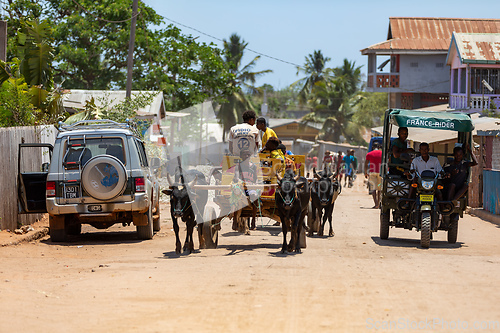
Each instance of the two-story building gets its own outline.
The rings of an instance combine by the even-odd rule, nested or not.
[[[451,67],[451,77],[449,89],[450,93],[449,106],[454,109],[473,111],[481,111],[487,109],[496,109],[500,108],[500,33],[487,33],[483,34],[465,33],[454,33],[451,40],[447,57],[446,64]]]
[[[374,92],[389,92],[389,107],[396,108],[414,109],[449,103],[450,87],[450,68],[446,65],[448,52],[453,32],[462,33],[500,33],[500,19],[433,18],[397,17],[390,17],[387,40],[373,45],[361,50],[362,54],[368,56],[367,91]]]

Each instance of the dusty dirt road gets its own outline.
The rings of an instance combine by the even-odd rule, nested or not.
[[[281,235],[280,228],[271,226],[274,221],[262,219],[260,228],[249,236],[233,233],[228,221],[224,221],[218,249],[180,255],[175,255],[173,232],[165,210],[162,216],[163,230],[150,241],[136,242],[132,227],[115,227],[105,233],[93,230],[63,244],[53,244],[47,238],[29,243],[0,248],[0,332],[352,332],[400,330],[449,332],[457,330],[500,331],[500,310],[498,306],[500,273],[500,230],[498,226],[468,215],[460,223],[458,244],[451,245],[446,242],[446,232],[436,233],[429,250],[419,249],[419,232],[391,228],[390,239],[384,242],[378,238],[378,211],[370,208],[373,204],[365,189],[345,189],[339,198],[334,212],[335,238],[309,238],[302,254],[280,255]]]

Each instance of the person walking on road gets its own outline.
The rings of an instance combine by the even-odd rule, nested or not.
[[[373,196],[374,204],[373,208],[378,209],[380,206],[380,193],[382,182],[380,174],[380,168],[382,160],[382,152],[379,145],[376,141],[373,145],[373,149],[371,152],[367,153],[364,165],[364,176],[368,179],[369,193]]]
[[[259,134],[258,129],[254,126],[256,121],[256,115],[254,111],[249,110],[244,112],[242,116],[244,123],[235,125],[236,126],[231,127],[229,135],[229,150],[232,155],[236,156],[240,156],[240,151],[244,149],[248,149],[254,156],[258,149],[260,142],[260,138]]]
[[[356,162],[356,168],[357,166],[357,160],[354,156],[354,151],[352,150],[348,150],[347,154],[343,157],[343,162],[345,166],[345,173],[344,188],[347,184],[349,188],[353,186],[353,179],[355,172],[354,168]]]

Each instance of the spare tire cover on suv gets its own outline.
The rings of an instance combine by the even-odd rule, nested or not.
[[[88,161],[83,168],[81,176],[81,180],[84,190],[92,197],[99,200],[109,200],[114,198],[123,193],[127,183],[126,170],[122,162],[114,156],[106,155],[97,155]]]

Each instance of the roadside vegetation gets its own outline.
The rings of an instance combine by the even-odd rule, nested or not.
[[[327,67],[331,59],[318,50],[306,56],[304,66],[296,68],[299,79],[289,87],[277,90],[270,85],[255,86],[256,79],[273,71],[269,69],[258,71],[253,70],[260,57],[256,56],[247,65],[241,62],[248,44],[237,34],[230,35],[221,49],[215,45],[198,42],[195,37],[184,34],[174,25],[165,25],[165,20],[150,7],[139,1],[139,12],[137,19],[132,90],[162,91],[165,97],[166,109],[176,111],[188,108],[210,99],[216,107],[219,122],[227,133],[231,126],[241,121],[241,114],[249,108],[259,113],[265,94],[268,107],[267,117],[287,117],[287,111],[309,110],[302,122],[319,122],[324,124],[318,139],[364,144],[361,134],[364,128],[378,125],[387,104],[387,94],[363,92],[361,67],[345,59],[340,67]],[[115,90],[125,88],[131,9],[129,0],[81,1],[77,3],[71,0],[42,0],[38,1],[12,0],[5,5],[4,19],[9,21],[7,61],[0,63],[0,126],[17,126],[55,123],[60,120],[73,121],[106,117],[119,121],[134,115],[134,110],[148,102],[150,96],[135,97],[118,108],[96,107],[95,101],[88,101],[85,110],[69,119],[62,106],[64,89]]]

